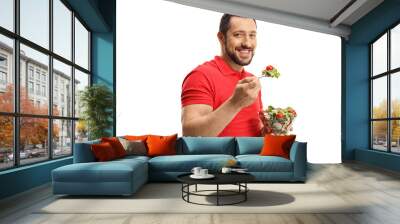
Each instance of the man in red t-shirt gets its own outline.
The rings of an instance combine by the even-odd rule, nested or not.
[[[200,65],[188,74],[183,81],[181,98],[182,106],[182,131],[184,136],[261,136],[262,123],[259,118],[259,113],[262,109],[260,85],[258,78],[251,74],[245,71],[243,67],[251,63],[257,43],[256,36],[256,23],[254,19],[247,18],[226,14],[224,14],[221,19],[219,30],[217,36],[221,46],[221,56],[217,56],[212,60]]]

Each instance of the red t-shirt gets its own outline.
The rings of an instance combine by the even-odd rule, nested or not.
[[[246,77],[254,75],[243,70],[240,72],[233,70],[221,57],[217,56],[213,60],[203,63],[205,64],[200,65],[188,74],[185,78],[182,85],[181,102],[183,107],[193,104],[206,104],[211,106],[215,110],[230,97],[233,93],[238,81]],[[259,113],[262,109],[261,92],[260,90],[257,100],[249,106],[242,109],[223,130],[218,136],[260,136],[261,132],[262,124],[259,118]]]

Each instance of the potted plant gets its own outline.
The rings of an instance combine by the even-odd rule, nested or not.
[[[112,118],[114,106],[113,101],[113,94],[106,85],[98,84],[94,84],[93,86],[88,86],[79,94],[80,96],[79,106],[82,108],[82,113],[81,117],[83,121],[79,122],[82,127],[83,123],[87,128],[88,134],[88,138],[91,140],[111,135],[107,131],[112,125]]]

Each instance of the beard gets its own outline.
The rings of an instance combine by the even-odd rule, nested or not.
[[[251,56],[249,60],[243,60],[238,57],[235,53],[235,51],[232,51],[227,48],[227,44],[225,41],[225,51],[230,59],[235,63],[238,65],[242,66],[246,66],[250,64],[254,55],[254,48],[251,52]],[[242,46],[240,47],[244,49],[249,49],[249,48]]]

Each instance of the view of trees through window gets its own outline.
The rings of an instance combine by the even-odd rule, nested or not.
[[[400,25],[398,25],[391,29],[390,29],[384,34],[371,44],[370,51],[371,49],[371,102],[372,107],[371,122],[371,141],[372,149],[396,153],[400,153]]]
[[[0,20],[0,170],[16,167],[56,158],[72,155],[74,141],[87,141],[87,134],[86,125],[76,125],[82,123],[79,119],[79,101],[80,91],[89,85],[90,75],[89,65],[90,33],[87,28],[78,17],[63,0],[19,0],[20,27],[15,28],[13,21],[15,2],[11,0],[2,0],[0,4],[1,11]],[[48,39],[51,32],[52,39]],[[15,33],[17,29],[21,33]],[[73,45],[79,42],[79,46]],[[50,9],[54,13],[49,13]]]

